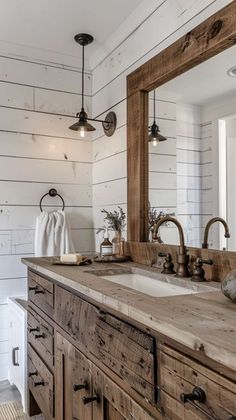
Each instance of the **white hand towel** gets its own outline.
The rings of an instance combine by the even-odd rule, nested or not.
[[[60,210],[60,211],[48,213],[49,212],[44,211],[37,217],[36,221],[35,244],[35,256],[58,256],[67,253],[74,252],[74,248],[72,240],[71,235],[69,224],[67,220],[65,212]]]

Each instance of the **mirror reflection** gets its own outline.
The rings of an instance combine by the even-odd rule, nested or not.
[[[201,247],[204,241],[204,231],[209,220],[215,217],[221,217],[223,221],[214,220],[207,230],[207,242],[209,248],[219,249],[236,250],[236,219],[233,212],[236,207],[236,166],[235,162],[236,150],[236,47],[234,46],[217,55],[165,84],[149,94],[149,218],[150,240],[152,240],[151,229],[153,221],[167,214],[174,215],[181,223],[184,229],[186,246]],[[158,241],[170,244],[178,244],[178,233],[174,225],[168,223],[160,228]],[[228,239],[227,225],[223,224],[224,220],[228,223],[230,235]]]

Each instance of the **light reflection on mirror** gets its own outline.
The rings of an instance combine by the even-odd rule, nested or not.
[[[227,72],[236,66],[236,47],[234,46],[217,55],[167,83],[155,90],[155,106],[156,116],[155,120],[162,136],[166,137],[167,141],[159,142],[154,146],[149,141],[149,188],[150,216],[155,211],[157,215],[161,212],[165,214],[174,214],[183,226],[187,246],[202,247],[204,229],[208,220],[215,216],[220,216],[228,222],[231,237],[225,240],[223,225],[215,224],[210,228],[208,244],[210,248],[219,249],[236,250],[236,219],[235,215],[236,201],[236,70],[232,72],[234,77],[230,76]],[[178,244],[178,236],[176,228],[172,223],[160,228],[161,239],[164,243],[173,244]],[[153,110],[153,92],[149,93],[149,127],[153,124],[154,119]]]

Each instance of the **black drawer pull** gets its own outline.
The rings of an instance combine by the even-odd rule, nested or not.
[[[37,328],[30,328],[27,330],[31,333],[34,332],[38,332],[39,331],[39,327],[35,327]]]
[[[28,376],[30,377],[34,376],[38,376],[38,372],[36,371],[34,372],[29,372]]]
[[[73,389],[75,392],[83,389],[87,390],[88,389],[88,385],[86,381],[84,384],[75,384],[73,385]]]
[[[33,336],[36,338],[34,339],[44,338],[47,336],[43,333],[41,334],[40,334]]]
[[[199,387],[195,387],[194,389],[193,387],[192,393],[187,394],[183,393],[180,396],[181,401],[184,403],[186,403],[190,401],[198,401],[202,403],[206,400],[206,395],[204,390]]]
[[[36,387],[40,386],[44,386],[45,384],[43,380],[39,382],[35,382],[34,385]]]
[[[19,366],[18,358],[16,357],[18,350],[19,352],[19,347],[16,347],[12,349],[12,362],[13,366]]]
[[[36,287],[29,287],[29,291],[37,291],[38,287],[39,286],[34,286]]]
[[[35,294],[45,294],[45,291],[44,290],[40,290],[36,289],[35,292]]]
[[[85,405],[91,403],[95,401],[99,402],[100,400],[99,396],[97,395],[93,397],[83,397],[82,400],[84,404]]]

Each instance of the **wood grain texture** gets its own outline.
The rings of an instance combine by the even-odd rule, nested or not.
[[[43,359],[46,363],[49,369],[53,369],[54,361],[54,330],[52,326],[39,315],[34,311],[30,308],[27,319],[28,321],[28,341],[37,352]],[[36,329],[38,331],[30,331]]]
[[[180,410],[186,412],[182,418],[191,418],[198,414],[200,418],[205,418],[195,409],[187,403],[186,404],[180,403],[180,397],[181,393],[191,393],[194,387],[199,387],[205,391],[207,400],[203,403],[197,403],[203,411],[217,419],[223,420],[227,420],[236,413],[236,384],[231,382],[202,365],[195,362],[193,360],[166,346],[161,346],[160,361],[161,389],[167,394],[175,400],[175,404],[172,404],[172,409],[175,405],[179,406]],[[165,396],[161,402],[162,408],[167,415],[171,417],[171,407],[167,404]]]
[[[155,404],[155,388],[156,384],[155,369],[154,340],[150,337],[128,324],[110,315],[105,313],[71,293],[66,291],[61,288],[56,286],[55,304],[56,312],[55,316],[59,325],[66,329],[72,336],[85,346],[87,350],[127,382],[142,395],[151,402]]]
[[[235,44],[236,38],[236,1],[234,0],[227,6],[213,15],[154,57],[142,65],[127,76],[127,95],[128,99],[127,120],[128,178],[128,241],[144,242],[147,241],[147,210],[148,194],[147,181],[148,177],[147,150],[148,145],[147,138],[147,105],[144,99],[151,90],[172,79],[213,56]],[[143,159],[140,165],[140,153]],[[218,277],[222,273],[217,273]]]

